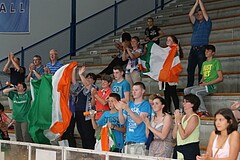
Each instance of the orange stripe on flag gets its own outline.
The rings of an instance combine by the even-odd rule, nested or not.
[[[101,141],[102,151],[109,151],[109,143],[108,130],[108,126],[104,126],[106,127],[102,127],[101,132]]]
[[[58,84],[57,90],[60,94],[60,107],[59,105],[62,115],[62,122],[59,121],[54,123],[54,124],[50,129],[53,133],[57,134],[58,132],[61,136],[63,134],[69,125],[72,114],[70,110],[68,105],[69,99],[69,95],[70,89],[71,79],[73,68],[77,66],[77,62],[72,62],[66,67]]]

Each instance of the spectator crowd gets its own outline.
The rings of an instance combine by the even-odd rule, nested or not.
[[[170,78],[162,82],[160,88],[164,89],[164,97],[154,93],[145,100],[146,87],[141,78],[141,69],[139,66],[139,60],[141,56],[146,56],[150,50],[149,44],[152,43],[159,45],[161,38],[165,36],[164,32],[158,26],[154,25],[154,20],[151,16],[147,20],[147,27],[145,31],[144,43],[140,43],[139,37],[133,36],[126,32],[123,32],[119,41],[115,41],[115,47],[120,51],[104,70],[97,74],[93,73],[86,73],[87,67],[83,66],[75,67],[72,73],[69,100],[69,108],[72,112],[72,116],[68,127],[62,136],[60,140],[67,140],[70,147],[77,147],[74,132],[75,125],[82,141],[82,148],[89,149],[98,149],[97,145],[103,141],[103,137],[102,133],[104,129],[110,130],[114,139],[114,147],[109,147],[106,151],[121,152],[130,154],[190,160],[192,159],[205,160],[224,158],[233,160],[237,159],[240,149],[240,135],[238,131],[238,124],[240,117],[239,106],[240,108],[240,102],[235,102],[231,107],[219,109],[214,115],[214,129],[210,136],[206,154],[200,154],[200,127],[201,123],[200,118],[212,115],[208,111],[204,101],[204,96],[213,93],[217,91],[217,85],[223,81],[223,76],[221,62],[214,57],[216,53],[216,49],[214,45],[209,44],[209,38],[212,26],[211,18],[208,15],[202,0],[196,0],[189,13],[189,17],[193,30],[191,41],[191,47],[188,59],[187,74],[188,72],[187,86],[184,90],[183,102],[179,102],[177,91],[178,79],[179,75],[169,70],[172,79]],[[10,52],[7,62],[2,70],[9,74],[12,87],[6,88],[3,92],[9,99],[9,105],[12,109],[12,120],[4,112],[4,107],[0,104],[0,130],[2,139],[9,139],[7,128],[13,124],[14,126],[17,141],[28,142],[33,142],[28,132],[28,112],[31,106],[31,91],[27,89],[25,82],[26,67],[20,66],[20,59]],[[54,75],[57,70],[63,66],[58,60],[58,51],[51,48],[50,53],[50,62],[42,66],[41,55],[35,55],[32,62],[29,66],[26,81],[38,80],[46,74]],[[166,36],[166,46],[172,50],[167,57],[173,57],[180,56],[182,50],[178,40],[174,35]],[[194,85],[194,75],[196,66],[198,66],[198,85]],[[101,81],[101,86],[97,86],[96,83],[98,77]],[[174,109],[170,106],[173,102]],[[174,61],[168,61],[171,65]],[[197,16],[194,15],[197,10]]]

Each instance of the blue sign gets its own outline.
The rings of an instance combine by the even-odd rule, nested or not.
[[[0,32],[20,32],[24,33],[29,32],[29,0],[0,0]]]

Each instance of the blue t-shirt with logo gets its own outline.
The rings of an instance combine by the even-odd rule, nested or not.
[[[126,142],[144,143],[145,143],[147,139],[146,136],[146,128],[144,122],[140,123],[142,124],[137,124],[125,110],[124,109],[123,114],[127,116],[126,123],[127,128],[126,129]],[[133,112],[138,115],[143,112],[148,113],[149,117],[150,116],[152,112],[151,107],[149,102],[144,100],[144,101],[140,102],[142,103],[136,104],[132,101],[129,102],[129,107],[132,111]]]
[[[111,87],[112,91],[112,93],[116,93],[120,95],[121,99],[125,98],[124,93],[125,92],[130,92],[130,85],[127,80],[124,79],[124,80],[119,83],[116,81],[114,81]]]
[[[111,111],[105,111],[101,117],[97,122],[98,125],[100,126],[104,126],[107,122],[111,122],[114,125],[120,128],[123,128],[123,125],[121,125],[118,119],[118,112],[112,113],[109,112]],[[124,138],[124,133],[120,132],[116,130],[113,130],[113,133],[115,137],[116,143],[116,148],[121,149],[123,148]]]

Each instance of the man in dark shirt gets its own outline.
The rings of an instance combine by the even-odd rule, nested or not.
[[[14,85],[16,85],[20,82],[24,82],[25,80],[25,73],[26,71],[24,67],[20,66],[20,60],[17,56],[16,58],[12,52],[8,54],[8,60],[3,69],[3,73],[4,72],[10,75],[10,83]],[[12,67],[9,66],[12,65]]]
[[[154,19],[151,17],[150,16],[147,20],[147,26],[148,26],[145,30],[145,36],[144,40],[147,42],[152,41],[157,44],[159,45],[160,41],[159,38],[163,37],[164,35],[163,31],[161,31],[160,27],[155,26],[154,23]]]

